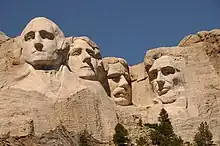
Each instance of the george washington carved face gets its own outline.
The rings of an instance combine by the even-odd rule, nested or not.
[[[30,21],[27,25],[23,31],[21,35],[22,37],[23,54],[25,58],[25,61],[30,64],[36,69],[43,69],[49,68],[47,69],[53,68],[58,66],[60,65],[62,60],[61,49],[64,38],[64,36],[62,32],[56,24],[46,18],[42,17],[38,17]]]

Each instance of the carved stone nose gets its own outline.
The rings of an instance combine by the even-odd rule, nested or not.
[[[157,82],[159,90],[161,90],[163,87],[165,82],[161,80],[157,81]]]
[[[43,44],[39,43],[35,43],[34,46],[35,47],[37,51],[42,51],[43,47]]]
[[[128,82],[127,81],[123,75],[121,75],[119,83],[119,87],[120,87],[124,88],[128,86]]]
[[[91,61],[91,57],[90,56],[86,56],[83,60],[83,62],[90,63]]]

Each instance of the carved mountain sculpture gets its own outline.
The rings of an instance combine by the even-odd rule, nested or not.
[[[220,70],[219,40],[218,38],[220,30],[216,29],[211,31],[202,31],[194,35],[190,35],[186,37],[176,47],[164,47],[152,49],[147,51],[142,63],[129,67],[127,62],[123,58],[109,57],[102,58],[99,46],[87,37],[65,37],[63,32],[55,23],[48,19],[43,17],[37,17],[30,21],[19,36],[12,38],[6,37],[0,33],[0,102],[1,106],[0,111],[0,144],[7,143],[14,145],[79,145],[80,141],[80,135],[86,131],[96,143],[95,145],[113,145],[112,140],[115,126],[119,123],[123,124],[129,131],[133,142],[138,135],[137,124],[140,119],[145,123],[155,123],[161,109],[165,108],[170,116],[174,130],[185,141],[191,141],[197,130],[198,125],[203,121],[207,122],[213,135],[214,143],[220,144]]]

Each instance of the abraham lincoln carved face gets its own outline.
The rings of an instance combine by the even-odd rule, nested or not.
[[[182,82],[183,82],[181,73],[180,72],[175,66],[175,64],[173,58],[169,56],[161,56],[161,57],[155,60],[150,68],[148,72],[149,78],[149,80],[152,86],[153,91],[157,94],[159,99],[165,104],[174,102],[176,99],[176,92],[175,92],[178,88],[182,86]]]

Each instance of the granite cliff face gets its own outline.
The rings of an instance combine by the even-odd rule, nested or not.
[[[219,40],[220,30],[216,29],[211,31],[202,31],[194,35],[190,35],[186,37],[176,47],[165,47],[155,48],[147,51],[142,63],[129,67],[127,62],[123,58],[109,57],[102,58],[99,46],[87,37],[65,37],[60,28],[54,23],[46,18],[39,17],[30,21],[19,36],[13,38],[9,38],[4,35],[0,35],[0,104],[2,105],[0,109],[1,118],[0,135],[1,135],[0,144],[8,143],[12,145],[79,145],[80,141],[80,137],[84,131],[93,139],[96,145],[112,145],[112,138],[115,126],[119,123],[123,125],[129,130],[130,136],[133,142],[138,137],[137,126],[140,119],[145,123],[156,123],[159,112],[162,108],[166,109],[170,116],[175,132],[179,135],[186,141],[192,141],[193,137],[197,130],[198,125],[203,121],[207,122],[212,133],[215,143],[220,145],[220,136],[219,132],[220,128],[220,80],[219,75],[220,69],[219,60]]]
[[[168,112],[171,117],[172,123],[176,132],[185,140],[191,141],[195,133],[200,122],[205,121],[209,123],[211,131],[213,132],[214,138],[217,141],[219,141],[219,121],[218,117],[219,111],[219,77],[215,67],[210,60],[210,56],[207,54],[206,50],[214,49],[210,44],[201,42],[197,44],[185,47],[174,47],[158,48],[147,51],[147,56],[162,55],[168,55],[173,57],[179,70],[184,76],[184,90],[179,91],[177,99],[172,103],[161,104]],[[153,88],[146,82],[150,83],[147,77],[146,79],[145,86],[140,85],[144,83],[144,81],[140,82],[136,81],[132,82],[133,92],[139,93],[139,91],[144,92],[145,91],[145,97],[138,94],[136,94],[137,97],[133,96],[133,99],[140,99],[135,102],[139,107],[143,108],[145,102],[147,106],[148,105],[153,103],[148,100],[150,98],[152,99],[157,96],[154,92],[148,92]],[[157,106],[154,110],[153,107],[146,107],[146,110],[149,111],[147,118],[143,118],[148,122],[155,122],[155,112],[158,116]],[[134,88],[137,86],[139,88]],[[180,99],[178,102],[178,98]]]

